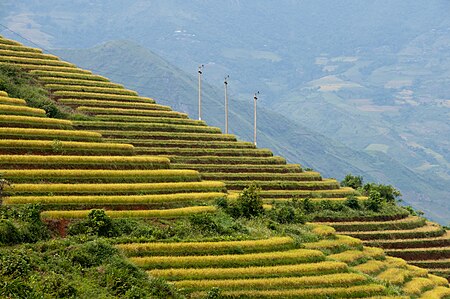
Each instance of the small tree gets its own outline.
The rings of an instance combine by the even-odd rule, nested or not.
[[[382,198],[381,197],[380,192],[379,192],[375,190],[371,190],[369,194],[368,199],[366,202],[366,207],[370,210],[377,212],[381,209],[382,202]]]
[[[239,196],[236,203],[235,210],[239,215],[237,216],[248,218],[255,217],[263,214],[264,212],[263,203],[260,197],[259,193],[261,189],[254,184],[252,184],[245,188]]]
[[[350,187],[356,190],[362,187],[363,185],[363,177],[361,176],[355,176],[351,174],[347,174],[344,179],[341,183],[341,186],[348,187]]]

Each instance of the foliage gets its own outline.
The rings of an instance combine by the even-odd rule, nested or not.
[[[378,212],[380,210],[382,203],[381,193],[375,190],[370,190],[368,199],[365,204],[368,209],[374,211],[374,212]]]
[[[348,196],[345,202],[345,205],[351,209],[355,210],[359,210],[361,207],[361,206],[358,200],[355,195],[351,195],[349,196]]]
[[[55,104],[53,101],[49,100],[47,91],[42,88],[34,77],[26,72],[15,66],[6,64],[0,64],[0,90],[6,91],[10,97],[25,99],[28,105],[35,108],[39,108],[45,110],[48,117],[55,118],[64,118],[68,116],[67,111],[65,111]]]
[[[238,222],[234,221],[229,215],[222,213],[220,214],[195,214],[190,216],[189,218],[192,228],[195,230],[201,231],[203,235],[232,235],[238,232],[246,232],[245,228]]]
[[[373,183],[368,183],[363,186],[364,194],[371,196],[370,195],[371,191],[375,191],[379,193],[382,200],[388,203],[395,203],[398,197],[402,196],[401,195],[400,191],[390,185],[377,184]]]
[[[356,190],[362,187],[363,185],[363,177],[361,176],[355,176],[351,174],[347,174],[344,179],[345,180],[341,181],[341,186],[348,187],[350,187]]]
[[[227,211],[234,217],[237,218],[241,217],[248,218],[256,217],[262,215],[264,211],[262,199],[260,197],[259,192],[262,190],[254,184],[251,184],[240,193],[238,199],[234,202],[229,202]]]

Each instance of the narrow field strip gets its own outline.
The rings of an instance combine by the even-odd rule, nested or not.
[[[269,157],[230,157],[222,156],[224,157],[214,156],[204,156],[196,157],[180,156],[170,157],[171,163],[182,163],[197,164],[201,163],[210,164],[252,164],[256,165],[277,164],[281,164],[286,165],[286,160],[282,157],[277,156]]]
[[[0,115],[0,123],[2,127],[32,127],[55,128],[63,128],[72,129],[72,122],[68,120],[50,118],[40,117],[25,116],[5,115]]]
[[[152,111],[156,112],[157,111],[162,112],[160,111],[172,112],[174,116],[178,116],[180,117],[187,116],[187,114],[174,111],[168,106],[153,103],[137,102],[110,101],[106,100],[92,100],[82,99],[60,98],[58,102],[66,105],[75,106],[79,106],[77,110],[94,114],[101,114],[110,115],[123,114],[119,112],[121,111],[126,112],[124,111],[131,109],[140,109]],[[121,109],[111,109],[113,108],[123,108]]]
[[[11,105],[24,106],[27,104],[25,100],[16,98],[12,98],[8,97],[7,92],[0,94],[0,104],[7,105]]]
[[[450,259],[450,247],[428,247],[426,248],[415,248],[393,249],[387,249],[385,250],[387,254],[407,260],[431,260],[446,259]]]
[[[13,182],[42,179],[54,181],[56,182],[69,179],[73,182],[80,181],[78,182],[87,181],[94,179],[111,179],[111,181],[123,179],[125,182],[127,178],[133,179],[134,178],[145,179],[147,183],[154,182],[185,181],[199,181],[200,177],[198,172],[191,170],[175,170],[169,169],[147,170],[95,170],[73,169],[68,170],[64,169],[44,170],[45,169],[25,170],[0,170],[0,172],[4,177]]]
[[[244,179],[258,181],[270,180],[283,181],[321,181],[322,179],[320,174],[316,172],[310,172],[288,173],[273,173],[269,172],[249,173],[232,173],[222,172],[220,173],[202,173],[202,178],[207,179],[218,179],[227,181],[231,181],[239,179],[242,180]]]
[[[30,73],[35,75],[38,76],[43,76],[59,78],[68,79],[79,79],[84,80],[95,81],[110,82],[108,78],[99,75],[95,75],[90,72],[90,71],[78,69],[79,68],[75,68],[76,70],[80,70],[83,72],[79,73],[71,73],[56,71],[58,70],[54,71],[48,70],[50,71],[42,70],[31,70]]]
[[[435,287],[436,286],[435,282],[430,279],[422,277],[413,277],[411,281],[407,282],[402,288],[405,293],[409,295],[419,295],[423,292],[431,289]]]
[[[37,52],[23,51],[20,49],[16,48],[15,50],[5,49],[0,48],[0,55],[5,56],[19,57],[28,58],[34,58],[50,60],[60,60],[57,56],[49,54],[45,54]]]
[[[313,249],[334,249],[342,247],[342,248],[351,247],[361,247],[362,250],[362,241],[358,239],[349,236],[341,235],[336,235],[335,239],[326,239],[315,242],[311,242],[305,243],[303,244],[304,248]]]
[[[258,290],[283,289],[301,288],[338,285],[343,286],[351,286],[355,284],[359,284],[368,280],[364,275],[353,273],[339,273],[337,274],[328,274],[316,276],[289,277],[269,278],[237,279],[215,280],[191,280],[175,281],[174,285],[179,288],[184,288],[190,290],[206,290],[215,287],[225,290],[243,290],[247,289]]]
[[[298,174],[302,172],[301,166],[297,164],[268,165],[241,164],[240,165],[230,164],[188,164],[174,163],[171,168],[188,169],[194,169],[202,172],[202,175],[207,175],[216,173],[220,173],[233,175],[235,174],[240,175],[242,171],[242,175],[246,175],[250,173],[271,173],[275,175],[283,175],[287,173],[291,174]]]
[[[161,277],[171,281],[181,280],[210,279],[236,279],[264,277],[287,277],[294,276],[317,275],[329,274],[339,272],[343,273],[348,271],[347,264],[341,262],[327,261],[322,262],[288,265],[260,267],[217,268],[183,269],[159,269],[146,271],[148,274],[155,277]]]
[[[214,127],[205,126],[189,125],[167,124],[153,123],[143,123],[135,122],[137,123],[118,122],[96,121],[73,121],[74,126],[86,129],[94,129],[94,130],[99,128],[103,130],[107,128],[111,129],[115,129],[124,131],[131,130],[144,131],[149,130],[154,131],[171,132],[212,133],[220,134],[221,132],[220,128]]]
[[[6,105],[0,104],[0,114],[13,115],[33,116],[40,117],[46,117],[46,113],[45,110],[24,106],[10,105]]]
[[[69,73],[74,74],[91,75],[93,74],[89,71],[85,70],[72,66],[63,66],[47,65],[43,65],[24,63],[16,62],[11,64],[13,64],[13,65],[29,71],[42,71],[53,72],[51,71]]]
[[[255,149],[254,143],[235,141],[212,141],[204,142],[206,141],[184,140],[164,140],[142,139],[133,139],[105,138],[105,140],[115,140],[115,142],[129,143],[134,145],[147,147],[152,146],[158,147],[179,148],[184,148],[182,147],[191,148],[218,148]]]
[[[59,84],[44,84],[45,88],[54,91],[67,91],[86,92],[103,93],[108,94],[121,95],[138,96],[138,93],[134,91],[126,89],[122,87],[101,87],[86,85],[79,85]]]
[[[323,179],[319,181],[302,181],[264,180],[252,180],[254,183],[264,190],[271,190],[269,191],[278,190],[286,191],[291,190],[339,190],[339,184],[336,180],[332,179]],[[240,190],[244,188],[249,185],[249,180],[244,180],[240,181],[226,181],[227,187],[231,190]]]
[[[447,298],[449,295],[450,297],[450,288],[441,286],[438,286],[433,289],[422,294],[423,295],[419,298],[422,299],[436,299]]]
[[[69,130],[47,129],[21,128],[11,128],[8,127],[4,128],[0,128],[0,137],[22,137],[18,139],[43,139],[76,140],[96,140],[100,141],[102,136],[98,132],[81,131]]]
[[[203,121],[195,120],[172,114],[175,112],[163,111],[153,110],[149,110],[153,116],[147,117],[134,116],[126,115],[109,115],[95,114],[95,120],[113,122],[136,122],[143,123],[141,122],[155,123],[168,124],[187,125],[206,126],[206,123]]]
[[[74,67],[76,66],[70,63],[58,60],[45,59],[33,58],[18,57],[14,56],[9,56],[1,55],[0,58],[0,62],[18,64],[38,65],[45,66],[53,66],[70,67]]]
[[[365,274],[372,275],[379,273],[387,268],[387,264],[383,261],[375,260],[369,260],[366,262],[352,267],[352,268]]]
[[[364,231],[358,232],[346,231],[340,232],[343,234],[348,235],[364,240],[376,240],[383,239],[381,240],[396,239],[400,239],[423,238],[430,238],[442,236],[446,232],[443,228],[436,224],[428,223],[424,226],[413,229],[405,230],[395,230],[373,231]]]
[[[138,193],[153,194],[165,194],[175,192],[190,192],[199,188],[205,191],[216,192],[223,191],[225,186],[223,182],[210,181],[204,182],[194,181],[196,182],[183,182],[161,183],[157,183],[113,184],[16,184],[12,187],[6,187],[5,190],[6,196],[12,193],[16,195],[25,194],[29,194],[35,196],[42,194],[51,193],[55,195],[60,194],[134,194]],[[195,180],[195,175],[190,178]]]
[[[140,204],[144,205],[147,204],[164,203],[181,202],[210,201],[225,197],[226,194],[219,192],[201,192],[197,193],[166,194],[152,195],[109,196],[28,196],[14,196],[3,198],[3,204],[7,205],[28,204],[61,205],[98,205],[112,205],[125,204],[123,205]]]
[[[212,213],[216,212],[216,208],[212,206],[191,206],[193,207],[178,208],[174,209],[156,210],[140,210],[106,211],[106,214],[112,218],[173,218],[191,216],[189,215],[204,213]],[[78,210],[74,211],[47,211],[41,212],[41,219],[78,219],[87,217],[91,210]]]
[[[58,76],[53,73],[42,73],[36,72],[35,74],[41,76],[37,79],[45,84],[61,84],[74,85],[89,86],[109,88],[124,88],[123,84],[120,84],[109,82],[109,79],[103,78],[107,80],[99,80],[94,75],[90,77],[83,77],[78,79],[76,78],[67,78],[63,77],[65,74]]]
[[[231,291],[225,291],[221,294],[228,297],[226,298],[306,298],[322,299],[333,298],[347,298],[366,297],[372,295],[379,295],[384,293],[385,287],[378,284],[369,284],[365,285],[344,287],[320,288],[299,289],[285,290],[253,290]],[[205,296],[205,292],[197,292],[192,294],[192,298],[201,298]]]
[[[213,255],[195,256],[162,256],[140,257],[132,257],[128,259],[136,265],[145,269],[188,268],[186,267],[195,268],[218,267],[228,268],[232,267],[255,266],[268,266],[283,265],[297,263],[306,263],[322,261],[326,258],[321,251],[305,249],[294,249],[294,250],[258,253],[242,254]]]
[[[0,168],[6,169],[7,168],[53,168],[90,168],[99,169],[97,168],[113,169],[117,168],[124,169],[132,168],[147,169],[164,169],[169,168],[170,160],[164,157],[144,156],[62,156],[51,156],[29,155],[0,155]]]
[[[323,222],[323,224],[332,226],[338,231],[343,231],[347,232],[352,231],[369,231],[392,230],[406,230],[421,227],[425,225],[425,219],[417,216],[410,216],[405,218],[397,220],[383,221],[363,221],[341,222]]]
[[[261,190],[260,195],[264,198],[283,198],[296,196],[303,197],[308,197],[317,198],[317,200],[332,198],[346,197],[348,195],[356,193],[352,188],[344,187],[339,189],[325,190]]]
[[[36,48],[26,47],[22,45],[18,44],[15,45],[11,44],[7,44],[3,43],[0,39],[0,49],[13,51],[17,51],[34,53],[38,53],[42,54],[42,50]]]
[[[53,95],[60,98],[67,98],[90,99],[99,99],[112,100],[137,102],[152,103],[156,103],[153,99],[145,97],[126,95],[109,94],[103,93],[87,92],[65,91],[57,91],[52,93]]]
[[[273,237],[268,239],[255,240],[233,241],[201,242],[179,242],[163,243],[159,242],[151,243],[132,243],[115,245],[117,248],[125,252],[126,256],[140,256],[163,255],[198,255],[236,253],[262,252],[286,249],[292,249],[294,245],[293,239],[289,237]]]
[[[134,131],[124,131],[104,130],[95,130],[103,135],[101,136],[108,137],[130,138],[141,139],[147,139],[170,140],[189,140],[206,141],[210,140],[219,141],[236,141],[236,136],[228,134],[206,133],[192,133],[174,132],[170,133],[166,132],[156,132]]]
[[[413,239],[415,238],[407,239],[381,240],[369,241],[365,241],[365,244],[368,244],[372,246],[381,247],[385,249],[391,249],[414,248],[439,247],[450,247],[450,232],[446,231],[442,236],[431,238],[423,238]]]
[[[255,149],[237,148],[239,149],[231,148],[230,149],[224,148],[219,149],[215,148],[210,149],[206,148],[180,148],[158,147],[144,147],[136,146],[136,152],[145,154],[154,155],[175,155],[193,157],[209,156],[228,157],[272,157],[273,153],[267,149]]]
[[[419,267],[428,269],[443,268],[450,268],[450,259],[437,259],[435,260],[413,260],[409,262],[411,264]]]
[[[364,258],[380,258],[384,257],[385,254],[383,250],[379,248],[371,247],[364,247],[364,249],[362,250],[348,250],[340,253],[329,255],[328,258],[347,263],[348,264],[353,264]]]

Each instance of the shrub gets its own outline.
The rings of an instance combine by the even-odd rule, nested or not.
[[[381,196],[379,192],[375,190],[371,190],[369,194],[369,197],[367,201],[365,202],[366,204],[367,209],[377,212],[381,209],[382,201],[382,200]]]
[[[395,188],[391,185],[387,185],[371,183],[369,183],[364,185],[363,189],[366,195],[370,195],[371,190],[372,191],[376,191],[379,193],[382,200],[388,203],[395,203],[398,197],[402,196],[401,195],[400,191]]]
[[[244,232],[245,230],[243,226],[236,222],[225,213],[212,215],[213,214],[194,214],[189,217],[190,223],[194,231],[200,232],[205,235],[230,235],[236,232]]]
[[[304,214],[300,210],[295,208],[288,201],[288,203],[276,205],[268,212],[269,216],[272,220],[277,222],[281,224],[298,223],[304,224],[306,222],[306,218]]]
[[[346,200],[344,204],[348,207],[354,210],[359,210],[361,207],[359,202],[355,195],[349,195]]]
[[[252,218],[263,214],[264,212],[263,203],[259,193],[262,190],[254,184],[252,184],[245,188],[242,192],[238,197],[237,201],[229,204],[229,211],[232,216],[237,217]]]
[[[345,180],[341,181],[341,186],[348,187],[350,187],[356,190],[362,187],[363,183],[363,177],[361,176],[355,176],[351,174],[347,174],[344,179]]]
[[[104,210],[92,210],[88,215],[86,223],[87,227],[87,233],[95,235],[109,237],[115,235],[115,231],[110,217],[106,214]]]

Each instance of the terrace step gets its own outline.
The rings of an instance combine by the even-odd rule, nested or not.
[[[219,128],[214,127],[191,125],[164,124],[160,123],[130,122],[95,121],[73,121],[73,126],[77,128],[94,130],[98,129],[102,130],[109,129],[125,131],[135,130],[138,131],[168,132],[172,132],[209,133],[215,133],[220,134],[221,132]]]
[[[147,139],[149,140],[132,139],[106,138],[102,139],[106,141],[111,141],[123,143],[127,143],[132,144],[136,146],[151,147],[184,148],[182,147],[191,148],[203,148],[207,149],[212,148],[234,148],[251,149],[255,149],[254,144],[249,142],[233,141],[214,141],[204,142],[196,140],[155,140]]]
[[[127,102],[137,102],[152,103],[156,103],[152,98],[142,97],[134,95],[123,95],[106,93],[94,92],[70,91],[56,91],[52,94],[57,100],[63,98],[87,99],[96,100],[120,101]]]
[[[5,105],[25,106],[26,106],[26,101],[22,99],[14,98],[12,98],[8,97],[6,93],[5,94],[4,96],[0,94],[0,104]]]
[[[172,155],[192,157],[210,156],[225,157],[272,157],[273,153],[267,149],[257,149],[249,148],[251,149],[241,148],[214,148],[210,149],[206,148],[179,148],[171,147],[173,148],[163,147],[145,147],[137,146],[135,150],[137,154],[154,155]]]
[[[1,127],[8,127],[31,128],[37,128],[60,129],[73,129],[71,121],[67,120],[57,119],[42,117],[27,116],[9,115],[0,115],[0,123]]]
[[[235,164],[237,165],[242,164],[265,165],[286,165],[286,160],[283,158],[278,156],[268,157],[230,157],[222,156],[224,157],[214,156],[202,156],[198,157],[180,156],[170,156],[171,163],[194,164]]]
[[[276,190],[280,190],[288,192],[291,190],[335,190],[339,189],[339,184],[336,180],[332,179],[324,179],[319,181],[292,181],[258,180],[226,181],[227,188],[230,190],[241,190],[247,187],[250,183],[254,183],[263,190],[273,191]]]
[[[434,271],[435,269],[439,270],[440,269],[449,269],[450,267],[450,259],[438,259],[434,260],[413,260],[409,262],[411,264],[416,266]]]
[[[240,173],[229,173],[209,172],[201,173],[202,179],[209,180],[219,180],[227,182],[241,180],[245,179],[249,181],[270,181],[274,180],[277,181],[321,181],[322,179],[321,175],[317,172],[307,171],[309,172],[287,173],[258,172]]]
[[[89,169],[125,169],[129,170],[136,169],[168,169],[170,166],[170,160],[164,157],[142,156],[58,156],[26,155],[0,155],[0,168],[5,169]]]
[[[246,164],[192,164],[176,163],[172,163],[171,167],[175,169],[192,169],[200,171],[203,175],[207,175],[210,173],[236,174],[245,173],[245,174],[252,173],[262,173],[285,174],[297,174],[302,172],[301,166],[297,164],[284,164],[278,165],[274,164],[272,165],[268,164],[264,165]]]
[[[397,230],[404,230],[417,228],[425,225],[425,219],[420,217],[414,216],[410,216],[398,220],[380,221],[363,221],[341,222],[322,222],[322,224],[332,226],[335,230],[339,232],[362,231],[366,232],[367,231]]]
[[[50,193],[53,195],[133,195],[164,194],[188,192],[194,192],[200,188],[204,191],[215,192],[223,192],[225,188],[224,182],[216,182],[212,181],[202,182],[198,181],[198,177],[195,173],[189,176],[180,174],[180,176],[172,179],[175,182],[156,183],[114,184],[16,184],[12,187],[6,187],[4,191],[6,196],[36,196],[40,195],[45,196]]]
[[[114,83],[107,81],[102,81],[94,80],[91,78],[90,80],[84,79],[67,78],[55,76],[49,76],[49,74],[42,74],[38,79],[45,84],[62,84],[75,85],[92,86],[101,87],[120,88],[124,88],[124,86],[120,84]]]
[[[46,117],[46,113],[45,110],[41,109],[33,108],[27,106],[23,106],[4,104],[0,103],[0,115],[12,115],[27,116],[42,117]]]
[[[296,197],[303,198],[309,197],[319,200],[323,199],[326,200],[329,198],[340,198],[340,197],[344,198],[349,195],[354,193],[355,191],[351,188],[344,187],[344,188],[329,190],[263,190],[259,193],[263,199],[272,199],[285,198],[290,197],[291,199]]]
[[[450,247],[450,232],[448,231],[443,235],[438,237],[430,238],[415,238],[409,239],[391,240],[387,240],[365,241],[364,243],[371,246],[375,246],[380,247],[386,249],[391,249],[414,248],[439,247]]]
[[[349,235],[366,241],[369,240],[408,239],[415,238],[432,238],[441,236],[446,232],[440,225],[428,222],[424,226],[412,229],[406,230],[395,230],[373,231],[363,231],[359,232],[351,231],[342,231],[341,234]]]
[[[95,170],[77,169],[36,169],[32,170],[28,169],[12,170],[5,169],[5,170],[0,169],[2,176],[12,183],[30,183],[34,182],[47,183],[81,183],[85,182],[92,183],[109,183],[118,182],[122,183],[131,182],[143,182],[147,183],[154,182],[169,182],[182,175],[186,175],[186,181],[192,181],[193,179],[188,177],[194,176],[196,181],[199,179],[199,175],[196,171],[190,170],[156,169],[158,170],[109,170],[99,169]]]
[[[22,128],[13,128],[8,127],[4,128],[0,128],[0,139],[14,139],[33,140],[37,139],[42,140],[52,140],[79,141],[105,141],[99,133],[86,131],[67,130],[49,129]],[[111,139],[111,143],[117,143],[112,140]]]
[[[152,118],[162,117],[194,121],[201,124],[204,124],[204,122],[189,119],[186,114],[166,109],[164,106],[148,103],[112,101],[92,100],[82,100],[61,98],[57,101],[69,106],[75,106],[79,103],[83,105],[77,107],[77,112],[79,112],[91,115],[95,115],[102,120],[109,120],[136,122],[141,118],[140,122],[145,122]],[[137,108],[131,108],[130,105],[135,105]],[[118,116],[123,116],[123,119],[119,119]],[[86,106],[90,104],[97,107]],[[84,101],[86,101],[86,105],[84,105]],[[110,107],[112,108],[105,108]]]
[[[227,134],[207,133],[195,133],[173,132],[170,133],[166,132],[156,132],[134,131],[122,131],[106,130],[100,129],[95,131],[103,135],[101,136],[108,137],[129,138],[142,139],[167,140],[200,141],[236,141],[236,136]]]
[[[110,82],[109,79],[99,75],[96,75],[92,74],[92,72],[85,70],[74,68],[83,72],[79,73],[73,73],[53,71],[37,70],[31,70],[30,73],[40,77],[42,76],[46,76],[56,78],[85,80],[101,82]]]
[[[138,93],[135,91],[129,90],[122,87],[116,88],[118,87],[100,87],[88,85],[78,85],[60,84],[56,84],[52,83],[50,84],[45,84],[45,88],[52,92],[59,91],[65,91],[86,92],[90,92],[110,94],[119,95],[123,95],[138,96]]]
[[[168,111],[163,111],[164,113],[159,113],[161,112],[156,113],[150,112],[155,116],[145,116],[143,117],[139,116],[117,115],[95,115],[94,120],[103,121],[124,122],[131,123],[135,122],[142,123],[157,123],[164,124],[185,125],[202,126],[206,126],[206,123],[202,121],[185,118],[181,116],[175,116],[171,113],[166,112]]]
[[[414,248],[392,249],[386,249],[386,253],[392,256],[398,257],[407,260],[427,260],[446,259],[450,259],[450,247],[428,247],[424,248]]]

